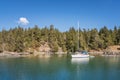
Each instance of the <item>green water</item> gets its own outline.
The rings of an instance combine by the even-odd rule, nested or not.
[[[7,59],[0,58],[0,80],[120,80],[120,57],[98,57],[87,59],[73,59],[65,57],[52,57],[50,58],[5,58]]]

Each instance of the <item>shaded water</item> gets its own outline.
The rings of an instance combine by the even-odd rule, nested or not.
[[[0,59],[0,80],[120,80],[120,57],[98,57],[87,59],[73,59],[64,57],[62,58],[56,57],[53,57],[49,58],[14,58]]]

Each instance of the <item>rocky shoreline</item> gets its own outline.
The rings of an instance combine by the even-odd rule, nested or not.
[[[57,56],[67,55],[67,52],[53,52],[55,53],[51,52],[23,52],[19,53],[15,52],[9,52],[5,51],[5,52],[0,53],[0,57],[4,57],[8,58],[6,57],[11,58],[24,57],[49,57],[53,55],[59,55]]]
[[[58,52],[54,53],[50,52],[36,52],[32,54],[27,52],[18,53],[14,52],[3,52],[5,53],[0,53],[0,57],[12,58],[25,57],[51,57],[53,55],[57,55],[61,57],[63,55],[67,55],[67,53],[65,52]],[[107,56],[116,55],[114,56],[120,55],[120,52],[87,52],[91,55],[96,56]]]
[[[115,46],[110,46],[103,50],[98,51],[92,50],[89,52],[89,54],[94,55],[120,55],[120,45],[113,45]]]
[[[110,52],[112,51],[104,51],[102,52],[87,52],[91,55],[98,56],[102,56],[109,55],[107,56],[112,55],[120,55],[120,52],[114,51]]]
[[[60,56],[70,54],[72,53],[68,52],[70,53],[66,52],[61,52],[63,51],[55,52],[51,52],[47,50],[48,51],[40,51],[32,50],[34,51],[30,50],[29,51],[23,52],[18,52],[20,53],[16,52],[10,52],[8,51],[0,52],[0,57],[32,57],[30,56],[35,57],[49,57],[53,55],[57,55]],[[91,50],[88,52],[90,55],[97,56],[105,56],[109,55],[107,56],[112,55],[120,55],[120,46],[118,45],[113,45],[115,46],[110,46],[107,48],[103,50],[98,51],[96,50]]]
[[[6,57],[11,58],[23,57],[27,57],[31,55],[30,54],[26,52],[25,54],[25,52],[21,53],[13,52],[2,52],[1,54],[0,52],[0,57],[4,57],[8,58]]]

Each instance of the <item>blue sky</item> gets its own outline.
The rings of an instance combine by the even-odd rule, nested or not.
[[[19,25],[23,27],[34,27],[32,26],[37,25],[40,27],[48,26],[52,24],[58,29],[61,31],[65,31],[69,29],[73,25],[76,29],[78,20],[80,24],[80,28],[91,29],[91,28],[95,28],[99,29],[105,25],[110,29],[113,29],[114,26],[120,26],[120,0],[0,0],[0,29],[4,28],[5,29],[13,28],[14,27]],[[27,24],[23,25],[21,21],[20,23],[20,18],[23,18],[27,20],[28,22]]]

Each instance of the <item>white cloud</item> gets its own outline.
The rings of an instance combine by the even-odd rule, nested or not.
[[[29,22],[27,18],[23,17],[19,18],[19,19],[18,23],[24,25],[30,24],[29,23]]]

